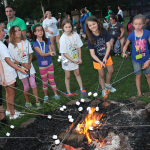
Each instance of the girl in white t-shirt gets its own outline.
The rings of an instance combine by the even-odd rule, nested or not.
[[[66,91],[66,96],[69,97],[73,95],[70,90],[70,71],[72,71],[73,70],[80,88],[80,91],[82,95],[86,94],[86,90],[83,87],[81,77],[79,71],[79,64],[82,64],[81,53],[81,48],[83,44],[79,36],[76,32],[73,32],[73,27],[72,23],[70,19],[64,19],[62,23],[62,28],[64,32],[61,37],[60,40],[60,52],[62,56],[62,68],[64,69],[65,73],[65,81],[67,92]]]
[[[60,19],[57,20],[59,21],[57,21],[55,17],[52,17],[52,15],[50,11],[47,11],[45,14],[46,19],[43,21],[43,27],[46,34],[46,38],[49,38],[51,42],[51,46],[53,51],[56,53],[55,44],[55,42],[57,42],[57,46],[60,51],[59,39],[60,39],[59,31],[57,27],[58,22],[61,22],[60,21]]]
[[[14,64],[9,52],[9,50],[2,41],[5,35],[5,33],[2,27],[0,25],[0,60],[2,64],[4,71],[4,75],[5,79],[6,83],[2,83],[5,84],[6,95],[6,99],[7,107],[6,115],[10,115],[10,119],[15,119],[19,116],[20,112],[16,112],[14,109],[14,104],[15,88],[15,84],[17,75],[15,71],[15,69],[25,74],[27,70],[28,69],[22,68],[21,68],[17,66]],[[3,80],[4,80],[4,79],[0,79]]]
[[[39,101],[38,96],[38,91],[37,86],[35,80],[35,70],[32,64],[32,55],[33,51],[30,44],[28,40],[25,40],[23,36],[19,27],[17,26],[12,26],[9,33],[10,37],[10,43],[8,47],[10,51],[10,53],[15,62],[15,64],[20,65],[20,67],[28,69],[29,71],[30,76],[22,73],[19,71],[17,72],[18,74],[19,79],[22,81],[24,88],[24,95],[26,99],[26,104],[24,105],[28,108],[34,108],[29,100],[29,89],[28,76],[29,78],[30,86],[31,86],[34,96],[35,96],[37,109],[41,109],[42,107]]]

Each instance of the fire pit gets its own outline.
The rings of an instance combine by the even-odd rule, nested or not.
[[[9,139],[5,141],[4,150],[15,150],[13,149],[22,150],[59,150],[121,150],[146,150],[150,149],[149,138],[150,140],[150,121],[148,112],[142,108],[133,108],[136,106],[128,101],[118,102],[108,101],[107,108],[102,99],[98,99],[98,100],[81,104],[83,111],[79,111],[77,105],[68,105],[66,110],[62,112],[59,108],[54,111],[49,113],[51,115],[59,116],[56,120],[55,118],[49,119],[46,117],[38,116],[36,120],[25,128],[20,128],[16,131],[11,132],[11,137],[38,137],[34,139]],[[63,141],[62,143],[56,143],[54,139],[50,138],[54,135],[57,135],[60,142]],[[69,122],[68,115],[71,115],[74,120],[74,123]]]

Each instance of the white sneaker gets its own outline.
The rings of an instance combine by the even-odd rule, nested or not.
[[[20,112],[16,110],[15,109],[15,114],[19,116],[20,114],[20,116],[23,115],[25,115],[20,113],[22,112]],[[6,116],[10,116],[11,115],[10,111],[7,111],[6,109]]]
[[[115,92],[117,90],[109,84],[109,85],[110,86],[106,87],[106,82],[105,85],[106,89],[108,90],[110,87],[110,92]]]
[[[10,121],[12,119],[16,119],[20,116],[15,114],[14,115],[13,117],[9,117]]]

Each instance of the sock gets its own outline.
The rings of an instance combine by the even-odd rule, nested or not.
[[[44,96],[47,97],[49,96]]]

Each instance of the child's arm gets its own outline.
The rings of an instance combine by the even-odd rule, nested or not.
[[[94,49],[90,49],[90,51],[91,57],[99,63],[100,63],[102,68],[106,67],[105,66],[105,65],[95,54],[95,53]]]
[[[39,47],[34,47],[34,49],[38,52],[41,57],[54,56],[55,54],[56,53],[52,51],[48,53],[43,53],[40,49]]]
[[[81,53],[81,48],[78,48],[78,53],[79,59],[78,64],[82,64]]]
[[[1,80],[0,84],[3,86],[7,85],[6,84],[5,78],[4,75],[3,67],[1,61],[0,62],[0,74]]]
[[[74,61],[67,53],[63,53],[63,54],[67,59],[76,64],[78,63],[78,61]]]
[[[123,26],[120,30],[121,32],[120,38],[119,36],[118,38],[119,40],[124,36],[125,32],[125,30]]]
[[[52,34],[54,33],[48,30],[49,29],[44,28],[45,31],[51,34]]]
[[[5,61],[8,62],[6,63],[15,69],[25,74],[27,74],[27,72],[28,70],[24,68],[21,68],[17,66],[11,61],[9,57],[5,57]]]
[[[150,59],[145,62],[143,67],[141,68],[144,69],[145,69],[149,67],[150,65]]]
[[[123,58],[128,56],[127,55],[126,53],[125,53],[130,43],[130,42],[127,38],[127,41],[123,48]]]
[[[111,41],[107,42],[106,43],[107,48],[106,53],[103,59],[103,63],[106,64],[108,56],[110,53],[111,46],[110,42]]]

